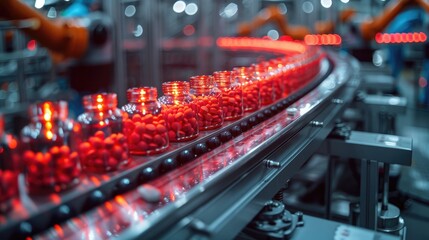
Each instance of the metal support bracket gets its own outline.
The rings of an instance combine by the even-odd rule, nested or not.
[[[357,103],[357,107],[364,110],[365,114],[365,124],[366,122],[365,130],[373,132],[379,132],[382,124],[385,120],[381,119],[381,115],[395,116],[399,114],[404,114],[406,111],[407,102],[406,98],[402,97],[394,96],[370,95],[363,94],[359,98]]]
[[[395,80],[393,77],[386,74],[369,74],[364,77],[363,76],[363,81],[361,87],[363,89],[372,92],[386,93],[390,93],[394,92],[396,87],[395,84]]]
[[[349,138],[342,140],[329,138],[324,144],[321,149],[322,152],[332,156],[345,157],[361,159],[371,159],[380,162],[410,166],[412,157],[412,139],[408,137],[401,137],[394,135],[381,134],[355,131],[351,131]]]
[[[362,132],[355,131],[351,131],[349,137],[343,139],[339,138],[328,138],[320,150],[321,152],[331,156],[362,159],[361,170],[361,193],[360,202],[361,214],[358,222],[359,226],[374,230],[377,228],[377,213],[378,191],[378,162],[411,166],[412,156],[412,139],[407,137],[402,137],[391,135]]]

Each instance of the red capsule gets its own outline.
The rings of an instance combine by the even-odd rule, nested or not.
[[[143,123],[144,124],[138,123],[136,123],[136,128],[135,126],[134,132],[138,133],[136,134],[141,134],[145,132],[146,128],[145,129],[145,124]]]
[[[102,131],[98,131],[93,135],[96,137],[102,140],[105,138],[105,133]]]
[[[152,133],[155,131],[156,131],[156,129],[155,125],[151,124],[147,124],[146,127],[147,132]]]
[[[115,145],[111,150],[111,155],[117,159],[121,159],[122,153],[125,151],[122,149],[123,148],[117,145]]]
[[[153,139],[152,135],[144,133],[143,135],[142,133],[141,139],[148,143],[152,142],[153,140]]]
[[[100,138],[96,137],[91,137],[90,136],[89,141],[92,146],[93,147],[97,149],[100,149],[104,147],[104,143],[103,142]]]
[[[149,124],[153,123],[154,119],[153,120],[153,116],[152,114],[148,114],[143,117],[142,118],[142,122],[147,123],[145,124]]]
[[[135,133],[132,133],[129,138],[131,144],[138,144],[140,142],[140,138],[139,134]]]
[[[110,157],[107,162],[108,166],[111,168],[116,169],[118,165],[118,160],[112,157]]]
[[[89,152],[92,148],[91,144],[88,142],[84,142],[80,144],[79,147],[79,152],[82,152],[80,153],[85,154]],[[58,151],[59,153],[59,150]]]
[[[114,146],[115,142],[109,137],[105,139],[104,140],[104,145],[106,149],[110,149]]]
[[[139,122],[141,122],[141,116],[138,114],[134,114],[132,118],[132,122],[134,123]]]
[[[184,113],[184,117],[188,119],[193,118],[195,116],[195,112],[192,110],[193,109],[187,108]]]
[[[167,128],[162,124],[158,124],[156,127],[157,132],[160,134],[162,134],[166,132],[167,130]]]
[[[142,141],[141,141],[137,144],[137,148],[143,151],[149,150],[148,149],[148,144],[146,142]]]
[[[179,113],[176,113],[174,118],[175,118],[176,121],[182,121],[183,119],[184,114],[181,112],[177,112]]]
[[[172,122],[170,127],[172,130],[177,132],[178,131],[182,128],[181,123],[179,122]]]

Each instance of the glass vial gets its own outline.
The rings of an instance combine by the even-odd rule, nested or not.
[[[269,75],[272,79],[273,83],[273,100],[275,101],[281,99],[283,96],[285,91],[285,87],[283,82],[282,69],[283,65],[281,61],[278,59],[273,59],[269,61],[268,68]]]
[[[253,77],[259,80],[260,82],[260,93],[261,105],[263,106],[268,105],[274,102],[273,85],[273,78],[270,77],[266,66],[266,62],[260,62],[262,63],[254,64],[252,65],[253,69]]]
[[[157,100],[157,89],[152,87],[142,87],[140,88],[132,88],[127,90],[127,95],[129,103],[123,106],[122,110],[128,114],[128,119],[125,120],[125,125],[124,132],[128,139],[130,153],[138,155],[150,155],[163,152],[169,147],[169,141],[167,129],[167,124],[165,120],[164,111],[161,105]]]
[[[229,71],[218,71],[213,73],[215,83],[222,93],[222,104],[224,116],[224,120],[235,120],[241,118],[243,115],[244,110],[243,107],[243,95],[242,86],[232,75],[233,72]]]
[[[181,142],[195,139],[199,134],[199,130],[196,105],[193,101],[193,98],[190,93],[190,87],[189,82],[181,81],[172,81],[170,82],[166,82],[162,84],[162,90],[164,94],[159,100],[163,106],[163,110],[167,120],[168,131],[168,135],[171,142]]]
[[[24,151],[23,158],[25,169],[25,176],[26,184],[30,193],[39,193],[58,192],[75,186],[79,181],[80,168],[79,163],[79,157],[76,151],[81,129],[79,124],[67,118],[68,114],[67,104],[64,100],[57,102],[45,102],[31,105],[29,109],[29,115],[31,119],[31,123],[23,128],[21,134],[21,139]]]
[[[17,151],[18,143],[17,139],[13,136],[4,132],[4,119],[2,115],[0,115],[0,214],[6,212],[11,209],[13,200],[18,198],[18,185],[19,163],[19,152]]]
[[[123,132],[123,112],[117,108],[117,95],[114,93],[102,93],[98,94],[87,95],[83,97],[84,113],[78,116],[78,121],[82,127],[83,142],[79,146],[79,155],[82,167],[86,172],[97,173],[103,173],[117,170],[128,163],[128,145],[127,140]]]
[[[253,112],[260,108],[261,104],[260,97],[260,79],[256,78],[252,76],[254,70],[250,67],[238,67],[233,69],[235,78],[242,84],[243,94],[243,107],[245,112]]]
[[[209,75],[202,75],[200,76],[194,76],[190,78],[190,86],[192,95],[195,97],[195,101],[197,108],[198,121],[198,125],[200,130],[209,130],[216,129],[221,127],[224,121],[222,106],[222,94],[220,90],[214,85],[213,77]]]

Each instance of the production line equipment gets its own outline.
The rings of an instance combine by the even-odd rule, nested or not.
[[[45,195],[32,195],[27,193],[23,176],[19,176],[20,198],[13,202],[12,209],[0,215],[0,239],[103,239],[117,237],[123,239],[189,239],[193,238],[230,239],[234,238],[247,239],[266,237],[278,239],[311,239],[315,228],[321,228],[318,236],[322,239],[345,235],[378,239],[400,239],[396,236],[382,234],[374,231],[376,199],[372,193],[370,201],[362,205],[363,210],[370,208],[367,212],[361,211],[361,226],[371,229],[366,230],[304,215],[300,213],[290,214],[277,196],[286,183],[326,141],[344,111],[353,101],[360,86],[359,63],[351,57],[294,41],[274,41],[266,39],[242,38],[217,38],[218,50],[236,55],[254,53],[271,57],[290,56],[293,61],[286,70],[293,77],[284,79],[294,86],[282,97],[237,120],[225,122],[219,129],[201,132],[195,140],[171,144],[167,152],[147,157],[132,155],[130,164],[120,171],[101,174],[86,174],[79,176],[80,184],[71,190]],[[102,18],[97,18],[85,27],[66,25],[55,26],[16,1],[1,1],[17,8],[9,11],[0,10],[0,15],[10,19],[30,19],[31,27],[24,31],[49,48],[56,59],[79,58],[88,61],[97,61],[97,53],[107,46],[109,32]],[[345,148],[350,147],[350,142],[339,141]],[[374,170],[375,163],[371,163],[370,170]],[[409,166],[409,160],[400,163]],[[331,153],[341,155],[333,149]],[[56,32],[51,36],[46,32]],[[21,15],[11,14],[19,11]]]

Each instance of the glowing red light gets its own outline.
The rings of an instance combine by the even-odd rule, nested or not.
[[[405,33],[401,33],[401,37],[400,42],[402,43],[406,42],[406,38],[407,34]]]
[[[381,33],[377,33],[375,36],[375,41],[378,43],[382,43],[383,39],[382,41],[382,34]]]
[[[425,33],[421,32],[416,32],[412,33],[377,33],[375,36],[375,41],[380,44],[399,43],[417,43],[424,42],[427,40],[427,36]]]
[[[409,42],[415,42],[412,36],[412,33],[408,33],[407,35],[406,33],[406,41]]]
[[[422,32],[418,35],[420,35],[420,38],[421,42],[425,42],[427,39],[427,35],[424,33]]]
[[[49,196],[52,201],[53,202],[57,204],[60,204],[61,203],[61,199],[59,195],[57,194],[53,194],[49,195]]]
[[[318,35],[319,41],[322,45],[326,45],[327,43],[327,36],[325,35]]]
[[[304,38],[304,42],[308,45],[317,45],[318,43],[318,38],[316,36],[312,35],[306,35]]]
[[[281,35],[283,36],[280,36],[279,40],[284,41],[291,41],[295,40],[291,37],[286,35]]]
[[[186,25],[183,29],[183,34],[187,36],[190,36],[194,34],[195,32],[195,27],[192,25]]]
[[[383,38],[382,38],[385,43],[390,43],[391,42],[391,38],[389,34],[383,34]]]
[[[420,40],[420,33],[416,33],[416,32],[412,34],[412,38],[414,42],[419,42]]]
[[[334,42],[338,44],[341,44],[342,42],[342,41],[341,37],[337,34],[332,35],[334,36]]]
[[[340,45],[342,41],[341,36],[340,36],[337,34],[314,34],[316,35],[311,34],[310,35],[306,35],[304,38],[304,42],[308,45]]]
[[[421,88],[425,88],[427,85],[427,81],[424,77],[420,77],[418,82],[419,82],[420,89]]]
[[[332,35],[328,35],[329,44],[335,44],[335,38],[333,34]]]
[[[59,237],[64,237],[64,232],[60,225],[56,224],[55,223],[54,228],[57,233]]]
[[[392,34],[392,41],[393,43],[397,43],[400,42],[401,37],[399,33],[394,33],[396,34]]]
[[[267,51],[271,51],[281,53],[301,53],[305,52],[307,48],[302,42],[294,41],[293,42],[289,41],[276,41],[268,39],[254,38],[237,38],[225,37],[221,37],[216,40],[217,46],[221,48],[227,49],[238,50],[244,50]]]
[[[27,48],[29,51],[33,51],[36,50],[37,46],[37,44],[36,40],[30,40],[27,44]]]
[[[115,197],[115,201],[122,206],[128,206],[128,202],[125,200],[123,196],[119,195]]]

